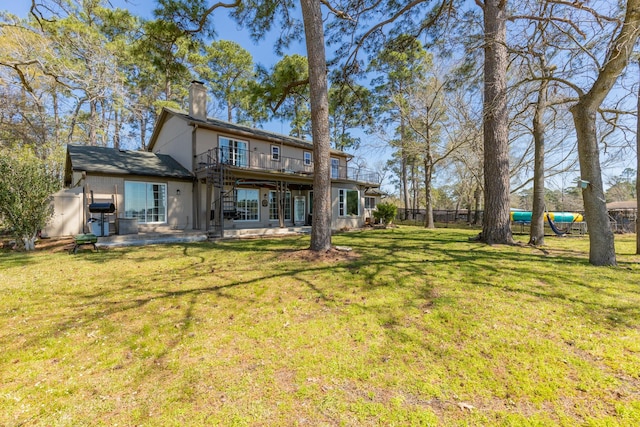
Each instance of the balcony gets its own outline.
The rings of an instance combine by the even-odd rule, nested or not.
[[[219,164],[223,164],[236,169],[243,169],[259,171],[269,171],[295,175],[313,176],[314,167],[313,162],[307,164],[303,159],[280,156],[275,160],[272,155],[247,150],[223,147],[209,150],[196,156],[196,173],[202,172]],[[379,177],[376,172],[356,167],[347,167],[340,165],[331,165],[331,178],[337,180],[347,180],[370,184],[379,184]]]

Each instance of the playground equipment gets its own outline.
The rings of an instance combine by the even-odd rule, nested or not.
[[[578,213],[564,212],[545,212],[544,218],[548,223],[553,232],[558,235],[564,235],[571,229],[571,224],[578,223],[582,223],[584,219],[583,215]],[[523,224],[531,224],[532,212],[528,211],[517,211],[513,210],[510,214],[511,220],[513,222]],[[556,223],[568,223],[570,225],[567,230],[562,230],[557,227]]]
[[[545,212],[545,220],[550,219],[555,222],[580,222],[584,221],[583,215],[578,213],[564,212]],[[528,211],[511,211],[511,220],[515,222],[531,222],[532,212]]]

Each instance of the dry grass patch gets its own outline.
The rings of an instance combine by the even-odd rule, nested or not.
[[[312,251],[309,249],[305,249],[282,252],[279,258],[282,261],[300,261],[318,263],[333,263],[357,260],[361,256],[348,247],[342,248],[333,247],[326,251]]]

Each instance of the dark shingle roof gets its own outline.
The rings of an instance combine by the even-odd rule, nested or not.
[[[105,174],[150,176],[183,179],[189,179],[194,176],[185,168],[169,155],[159,154],[142,151],[131,151],[117,150],[112,148],[74,145],[68,145],[68,158],[72,171],[84,171]]]

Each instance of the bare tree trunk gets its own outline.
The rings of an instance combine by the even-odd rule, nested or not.
[[[432,184],[433,166],[431,156],[426,156],[424,160],[425,176],[425,195],[426,205],[425,224],[425,228],[429,228],[431,229],[435,228],[433,213],[432,196]]]
[[[424,158],[425,188],[426,213],[425,218],[425,228],[435,228],[435,225],[433,216],[432,193],[432,179],[434,167],[433,162],[433,158],[431,150],[430,130],[429,119],[428,121],[429,110],[427,110],[425,120],[426,124],[425,133],[425,137],[426,153]]]
[[[611,266],[616,265],[614,238],[610,225],[602,185],[602,179],[596,128],[596,115],[599,107],[610,91],[618,77],[627,65],[634,46],[638,38],[640,27],[640,0],[628,0],[624,22],[619,33],[611,43],[607,58],[591,88],[587,93],[580,93],[578,102],[571,109],[576,129],[581,178],[589,183],[582,191],[585,209],[585,217],[589,231],[590,247],[589,260],[591,264],[601,266]]]
[[[140,132],[140,146],[143,151],[147,151],[146,143],[147,117],[145,113],[141,113],[139,120]]]
[[[401,137],[401,184],[403,192],[404,204],[405,209],[404,220],[409,220],[409,210],[410,206],[409,202],[410,196],[409,197],[408,178],[408,163],[405,136],[405,126],[404,119],[405,118],[401,117],[400,131]]]
[[[636,144],[637,148],[636,153],[637,161],[636,174],[636,225],[635,229],[636,235],[636,254],[640,254],[640,184],[640,85],[638,89],[637,100],[637,123]],[[640,70],[640,57],[638,63]]]
[[[320,1],[312,0],[301,0],[301,6],[304,24],[309,68],[310,97],[313,144],[314,174],[313,211],[311,241],[310,250],[315,251],[328,251],[331,247],[331,190],[330,167],[330,144],[328,102],[328,91],[327,72],[323,24]]]
[[[114,109],[114,130],[113,145],[116,150],[120,150],[120,117],[117,109],[118,108]]]
[[[59,146],[61,142],[60,133],[60,126],[61,126],[60,122],[59,109],[57,92],[54,89],[52,92],[52,100],[54,116],[54,127],[55,125],[54,134],[54,138],[55,146]]]
[[[544,179],[545,133],[544,112],[546,108],[548,80],[544,79],[540,84],[533,122],[533,133],[535,149],[534,162],[533,195],[533,202],[529,244],[539,246],[544,244],[544,222],[545,200]]]
[[[97,114],[97,108],[95,100],[90,100],[89,104],[90,106],[89,128],[89,132],[88,136],[89,140],[89,146],[96,146],[97,144],[96,118]]]
[[[418,178],[417,167],[416,162],[414,157],[411,163],[411,193],[412,215],[412,219],[416,220],[417,215],[417,211],[419,207],[418,187]]]
[[[474,212],[474,218],[472,223],[473,225],[477,225],[479,221],[480,213],[480,198],[482,194],[479,184],[474,192],[475,209]]]
[[[458,216],[461,202],[460,199],[461,198],[457,198],[455,207],[454,211],[454,215],[453,222],[456,223],[457,223]],[[448,212],[447,214],[447,219],[448,217]]]
[[[484,5],[484,30],[485,36],[484,87],[484,166],[485,212],[481,240],[489,244],[513,244],[513,239],[510,227],[510,186],[508,136],[508,119],[506,89],[507,56],[506,37],[506,0],[485,0]]]
[[[612,232],[606,207],[606,202],[602,186],[602,177],[596,131],[596,109],[580,102],[571,108],[575,123],[578,145],[581,179],[586,181],[590,184],[582,191],[590,244],[590,251],[589,260],[592,265],[616,265],[616,261],[613,232]]]

